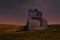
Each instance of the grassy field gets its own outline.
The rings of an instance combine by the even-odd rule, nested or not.
[[[29,31],[23,31],[17,32],[15,31],[19,28],[21,28],[21,26],[13,25],[0,25],[0,40],[60,40],[60,30],[54,30],[50,28],[46,30],[41,30]]]

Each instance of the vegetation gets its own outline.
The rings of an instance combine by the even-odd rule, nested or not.
[[[14,25],[15,26],[11,25],[12,26],[8,25],[10,26],[5,25],[1,26],[0,24],[0,40],[60,40],[60,30],[53,30],[50,28],[45,30],[41,30],[29,31],[24,31],[16,32],[17,29],[19,29],[19,30],[23,28],[24,27],[20,26]],[[60,27],[60,26],[59,25],[59,27]]]

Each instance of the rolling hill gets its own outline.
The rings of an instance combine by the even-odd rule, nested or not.
[[[24,27],[17,25],[6,25],[2,24],[4,25],[0,25],[0,40],[60,40],[60,30],[53,30],[50,28],[49,30],[49,28],[45,30],[41,30],[29,31],[24,31],[16,32],[16,30],[19,30]]]

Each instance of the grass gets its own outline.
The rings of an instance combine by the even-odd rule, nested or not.
[[[4,26],[0,26],[0,40],[60,40],[60,30],[54,30],[50,29],[44,30],[40,30],[30,31],[26,31],[16,32],[17,28],[21,27],[20,28],[22,27],[20,26],[15,26],[17,25],[14,26],[10,25],[12,26],[8,25],[9,26],[5,25]]]

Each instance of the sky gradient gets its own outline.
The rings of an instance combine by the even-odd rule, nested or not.
[[[21,25],[25,25],[27,20],[28,13],[28,9],[32,8],[30,9],[32,9],[36,8],[41,11],[42,11],[43,15],[43,18],[47,19],[49,25],[50,24],[60,24],[60,0],[0,0],[0,24],[12,24]]]

